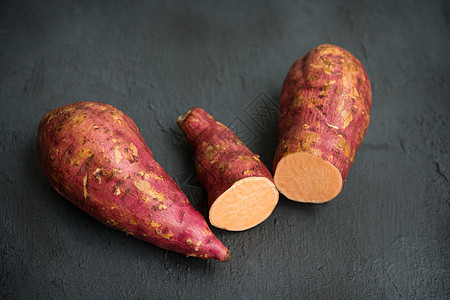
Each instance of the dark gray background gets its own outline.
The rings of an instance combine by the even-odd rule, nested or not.
[[[165,298],[202,299],[336,298],[443,299],[450,297],[450,10],[449,1],[239,1],[216,3],[205,1],[0,1],[0,186],[1,190],[0,235],[0,297],[5,298],[72,298]],[[192,106],[201,106],[221,121],[235,128],[243,139],[251,137],[251,149],[260,155],[270,168],[276,144],[276,117],[267,110],[263,116],[264,126],[247,106],[277,102],[285,75],[295,59],[322,43],[337,44],[354,53],[363,63],[371,80],[373,93],[372,117],[370,127],[341,194],[332,202],[322,205],[299,204],[282,197],[272,216],[256,228],[240,233],[212,229],[232,252],[229,264],[190,258],[160,249],[102,225],[58,195],[44,178],[37,161],[36,146],[37,125],[44,114],[57,107],[81,100],[96,100],[110,103],[127,113],[137,124],[159,163],[177,180],[199,210],[206,216],[204,193],[198,186],[191,151],[176,124],[176,118]]]

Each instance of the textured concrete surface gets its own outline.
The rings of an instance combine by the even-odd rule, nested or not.
[[[450,292],[450,2],[446,1],[254,1],[226,1],[215,4],[208,1],[0,1],[0,185],[1,193],[0,228],[0,297],[15,299],[107,299],[112,298],[181,299],[284,299],[288,298],[349,299],[449,299]],[[282,82],[293,61],[315,46],[324,42],[340,45],[355,54],[365,66],[372,83],[373,95],[372,122],[342,192],[334,201],[324,205],[308,205],[291,202],[282,196],[274,214],[263,224],[247,232],[235,233],[212,229],[232,253],[232,261],[225,263],[188,258],[157,248],[100,224],[57,194],[44,178],[37,161],[36,136],[38,123],[44,114],[54,108],[80,100],[98,100],[112,104],[127,113],[137,124],[159,163],[176,179],[196,207],[206,215],[205,196],[196,178],[191,150],[176,124],[176,117],[192,106],[201,106],[235,130],[270,166],[276,143],[276,107]]]

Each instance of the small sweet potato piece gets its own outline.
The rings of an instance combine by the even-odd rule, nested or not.
[[[370,120],[370,113],[372,101],[371,89],[369,79],[363,66],[359,60],[346,50],[336,46],[325,44],[312,49],[307,55],[298,59],[291,68],[283,85],[280,100],[278,125],[279,139],[278,146],[274,160],[274,180],[280,192],[293,201],[320,203],[328,201],[334,198],[339,194],[346,179],[350,168],[354,161],[355,155],[362,142],[367,130]]]
[[[253,227],[259,224],[269,217],[278,202],[279,195],[270,173],[264,164],[260,161],[259,156],[252,153],[236,135],[228,128],[214,119],[214,118],[201,108],[191,108],[187,113],[179,117],[177,123],[185,134],[189,143],[195,151],[195,159],[198,175],[208,194],[208,201],[210,206],[209,217],[211,224],[219,228],[234,231],[242,231]]]
[[[202,215],[192,207],[184,194],[170,177],[155,160],[134,122],[125,114],[111,105],[94,102],[79,102],[58,108],[46,114],[39,124],[38,135],[38,149],[39,161],[46,177],[54,188],[63,196],[93,217],[106,225],[119,230],[165,249],[171,250],[191,256],[226,261],[230,259],[229,251],[212,233]]]

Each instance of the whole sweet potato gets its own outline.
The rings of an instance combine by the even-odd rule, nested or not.
[[[226,261],[230,258],[228,251],[210,230],[201,214],[193,208],[184,194],[170,177],[154,159],[152,153],[145,143],[136,125],[127,115],[110,105],[93,102],[79,102],[52,110],[40,121],[38,133],[38,151],[40,164],[46,177],[54,188],[63,196],[96,219],[109,226],[161,247],[191,256]]]
[[[350,168],[354,161],[355,155],[363,140],[369,124],[372,100],[371,89],[369,79],[360,61],[348,51],[337,46],[326,44],[312,49],[307,55],[298,59],[291,68],[286,78],[281,92],[278,123],[279,141],[274,160],[274,179],[279,191],[292,200],[304,202],[325,202],[331,200],[339,194],[346,179]]]

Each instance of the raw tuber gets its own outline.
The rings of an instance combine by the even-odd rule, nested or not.
[[[348,51],[337,46],[326,44],[312,49],[308,54],[298,59],[291,68],[282,87],[279,109],[278,124],[278,146],[274,160],[274,180],[279,191],[293,201],[322,203],[333,199],[339,194],[346,179],[350,168],[354,161],[355,155],[363,140],[369,124],[372,99],[370,82],[365,70],[360,61]]]
[[[58,193],[102,223],[162,248],[197,257],[226,261],[230,259],[229,251],[212,233],[202,215],[192,207],[185,195],[170,177],[155,160],[134,122],[121,111],[110,105],[94,102],[79,102],[58,108],[46,114],[39,124],[38,135],[38,149],[39,161],[46,177]]]

